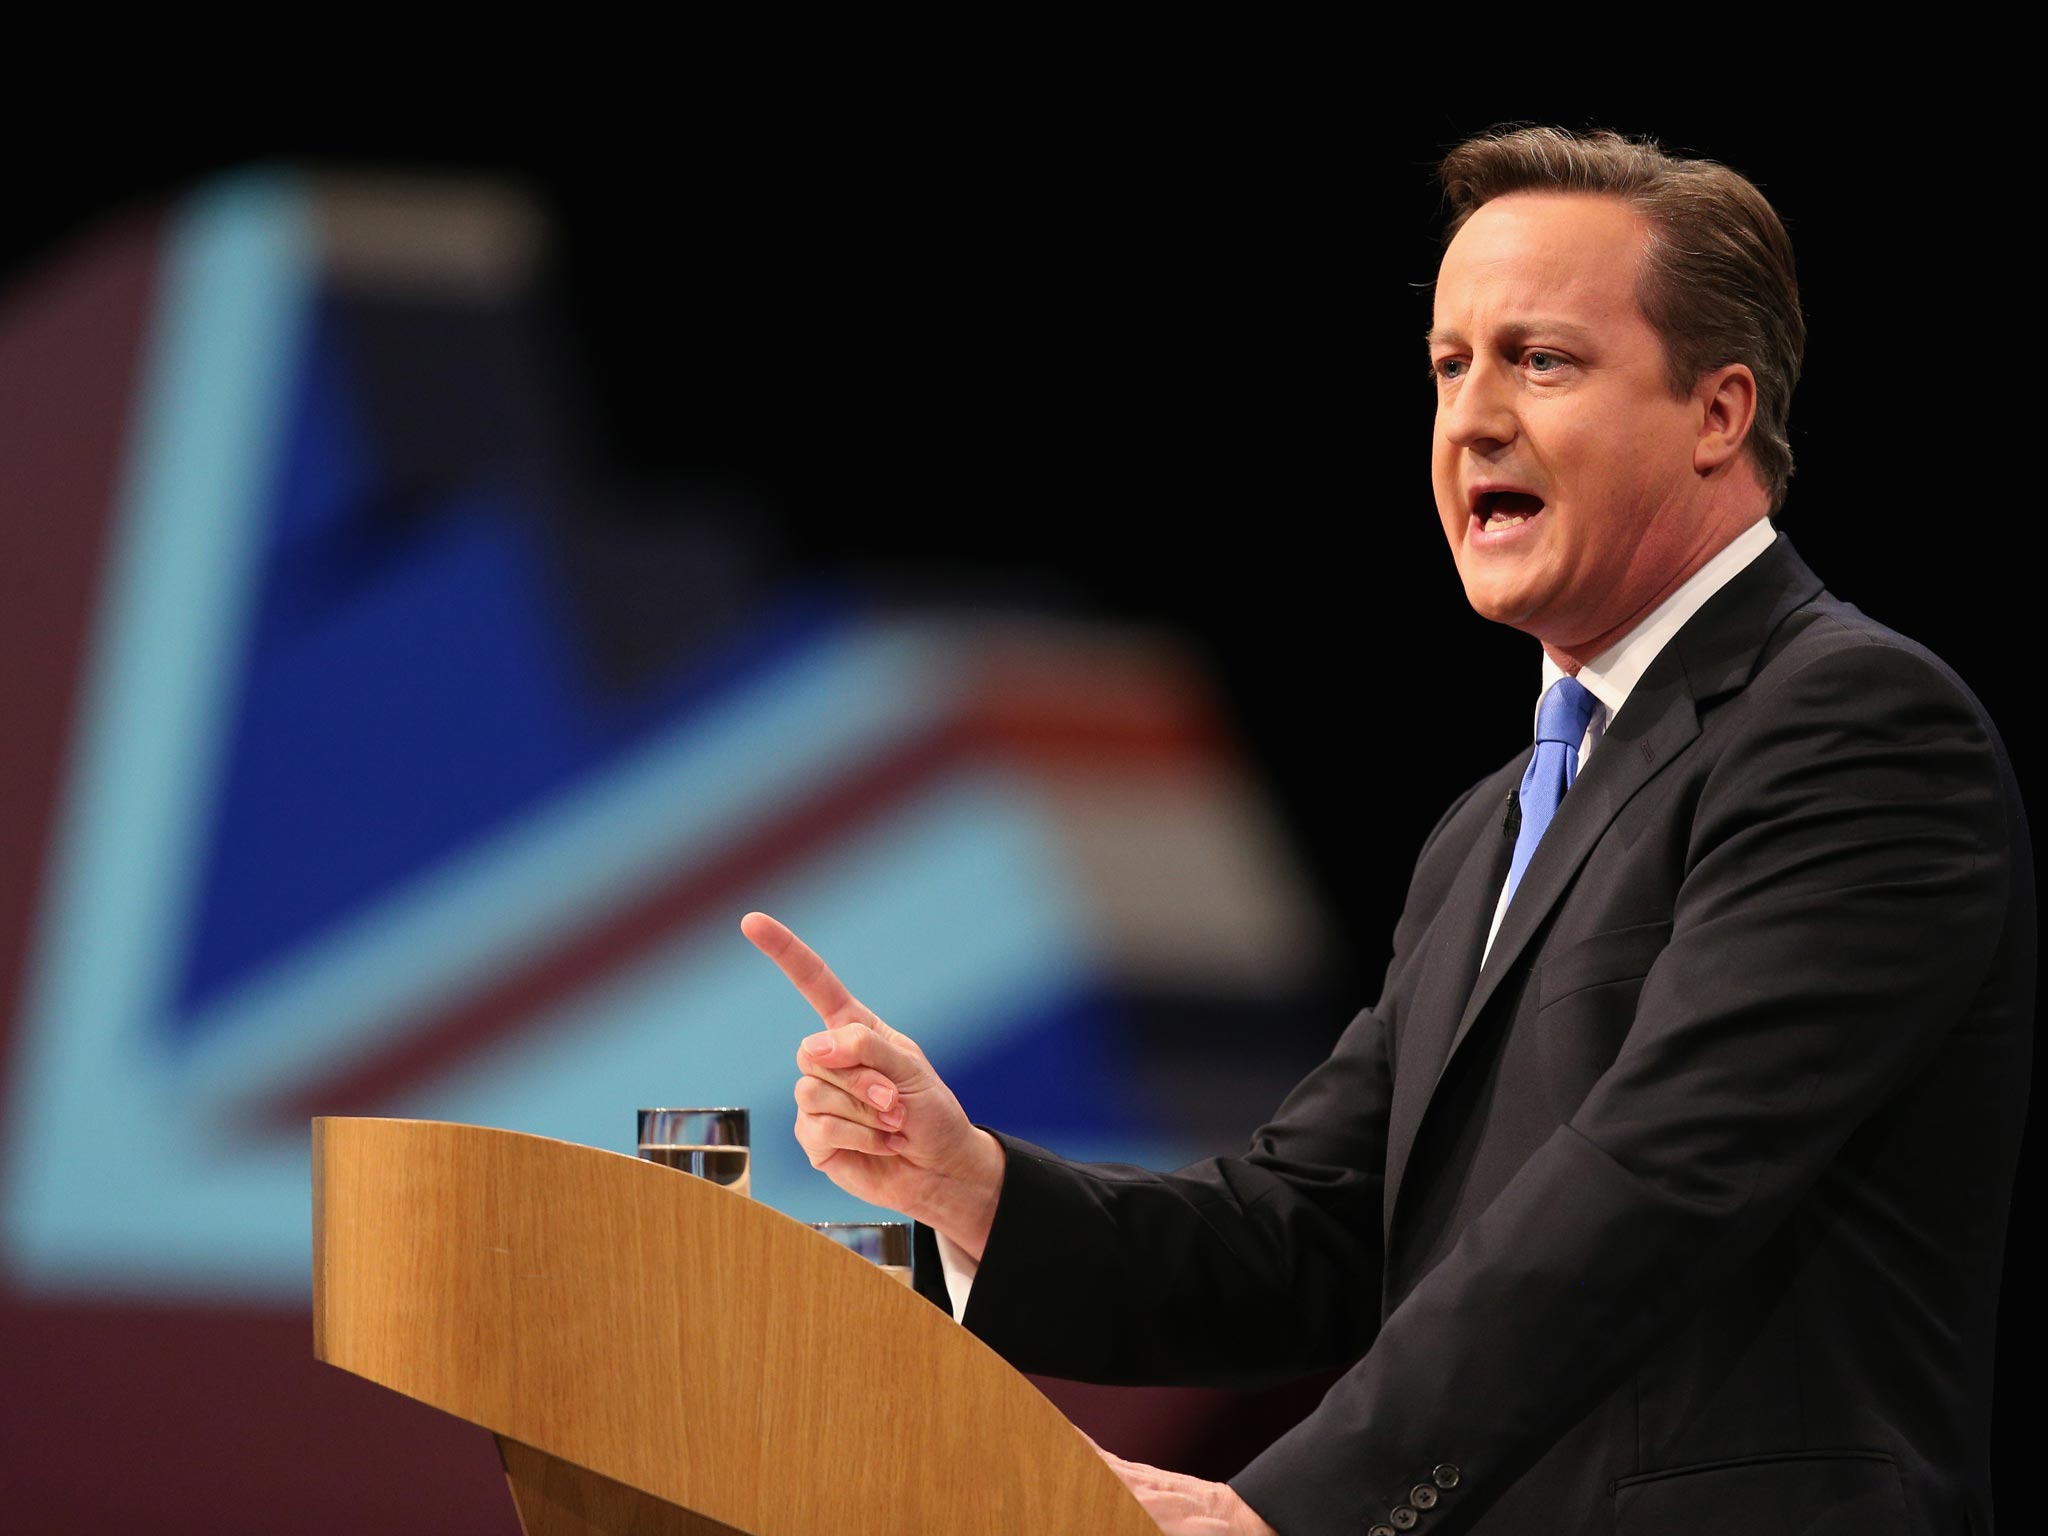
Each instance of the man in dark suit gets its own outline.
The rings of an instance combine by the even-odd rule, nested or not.
[[[1544,646],[1535,743],[1455,801],[1421,849],[1382,992],[1239,1155],[1171,1173],[1077,1163],[972,1125],[914,1043],[865,1010],[785,927],[752,913],[742,928],[790,974],[828,1026],[799,1050],[798,1135],[813,1163],[855,1194],[914,1216],[929,1293],[1021,1368],[1101,1382],[1261,1383],[1353,1361],[1316,1411],[1224,1485],[1108,1459],[1169,1533],[1831,1533],[1989,1532],[1988,1436],[1997,1287],[2031,1056],[2036,916],[2025,820],[2005,752],[1977,700],[1936,657],[1830,596],[1770,523],[1791,470],[1784,420],[1804,341],[1788,238],[1763,196],[1732,171],[1615,138],[1526,129],[1461,145],[1443,169],[1455,216],[1434,295],[1435,499],[1470,602]],[[1390,655],[1385,683],[1404,722],[1456,705],[1455,691]]]

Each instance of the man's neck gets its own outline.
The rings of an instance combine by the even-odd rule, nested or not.
[[[1543,672],[1545,690],[1560,674],[1571,675],[1592,691],[1611,714],[1618,712],[1637,683],[1660,652],[1710,599],[1769,548],[1777,533],[1766,517],[1736,536],[1608,647],[1586,658],[1569,658],[1571,670],[1546,648]]]
[[[1663,581],[1650,593],[1636,602],[1629,611],[1591,639],[1564,644],[1542,641],[1545,652],[1567,676],[1576,676],[1582,667],[1620,643],[1709,562],[1767,514],[1761,505],[1705,526],[1683,560],[1674,563]]]

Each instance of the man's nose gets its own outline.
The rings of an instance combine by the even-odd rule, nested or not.
[[[1458,447],[1484,451],[1513,442],[1519,431],[1512,392],[1514,382],[1500,364],[1475,359],[1452,392],[1439,402],[1439,429],[1447,441]]]

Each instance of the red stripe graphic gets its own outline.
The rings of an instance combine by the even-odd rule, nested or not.
[[[93,234],[14,292],[0,311],[0,727],[6,742],[0,753],[0,1104],[5,1104],[30,942],[60,798],[123,459],[123,442],[158,269],[162,217],[151,214]]]

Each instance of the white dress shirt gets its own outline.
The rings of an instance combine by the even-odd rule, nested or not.
[[[1777,535],[1767,517],[1747,529],[1711,558],[1616,643],[1581,667],[1576,678],[1595,697],[1596,706],[1580,747],[1579,766],[1581,772],[1608,725],[1663,647],[1714,594],[1769,547]],[[978,1264],[944,1236],[935,1234],[943,1275],[955,1319],[963,1317]],[[1508,905],[1508,886],[1504,880],[1481,959],[1489,952]],[[1537,709],[1544,692],[1566,672],[1544,652]]]
[[[1617,642],[1578,669],[1576,680],[1592,694],[1597,703],[1579,749],[1578,771],[1583,771],[1605,730],[1656,657],[1683,626],[1722,587],[1768,548],[1777,535],[1767,517],[1746,529],[1712,557]],[[1536,714],[1532,714],[1532,738],[1544,693],[1567,673],[1544,651]],[[1482,967],[1508,908],[1509,884],[1504,878],[1482,954]]]

